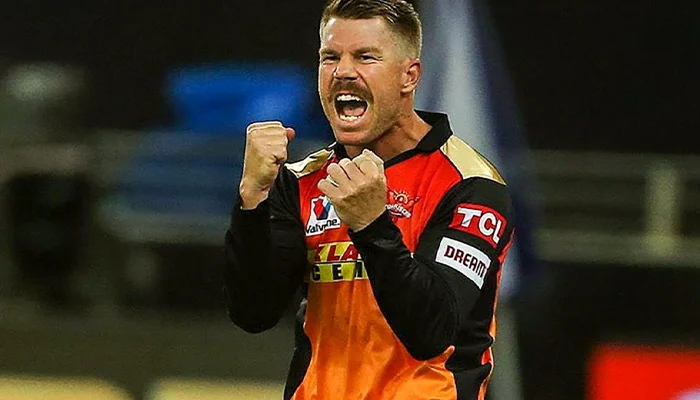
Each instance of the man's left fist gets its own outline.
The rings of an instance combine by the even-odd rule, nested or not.
[[[318,183],[318,187],[329,199],[333,205],[338,216],[352,231],[359,231],[365,228],[382,214],[386,210],[387,192],[386,179],[384,174],[383,161],[375,154],[369,150],[365,150],[353,160],[345,158],[341,160],[336,164],[332,164],[327,168],[328,178],[322,180]]]

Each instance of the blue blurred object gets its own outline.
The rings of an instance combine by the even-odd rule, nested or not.
[[[290,159],[297,157],[310,148],[329,143],[332,137],[316,97],[315,80],[311,74],[299,67],[291,65],[249,64],[227,64],[179,68],[168,73],[165,79],[164,94],[173,110],[174,120],[171,126],[145,133],[130,163],[118,183],[116,200],[120,211],[177,216],[227,215],[235,199],[242,168],[246,126],[254,121],[277,120],[296,129],[297,135],[290,148]]]
[[[142,141],[137,153],[119,183],[120,201],[135,211],[174,214],[193,214],[224,215],[229,212],[237,191],[238,181],[241,174],[244,143],[244,137],[225,136],[210,134],[193,135],[189,132],[152,132],[146,135]]]
[[[255,121],[278,120],[285,124],[311,133],[317,129],[305,129],[318,113],[318,106],[314,103],[316,98],[314,78],[302,68],[293,65],[247,64],[233,64],[190,67],[176,69],[167,75],[165,85],[165,93],[175,113],[174,129],[199,132],[242,134],[248,124]]]

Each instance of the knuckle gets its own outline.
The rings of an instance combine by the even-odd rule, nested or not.
[[[275,137],[282,136],[286,137],[285,129],[282,127],[281,123],[275,122],[262,122],[260,123],[256,123],[249,125],[246,129],[246,133],[247,137]]]
[[[273,147],[270,152],[274,155],[278,157],[286,157],[287,153],[286,148],[280,147]]]
[[[368,160],[366,160],[361,164],[361,168],[364,173],[371,176],[377,171],[377,169],[375,165],[372,161]]]

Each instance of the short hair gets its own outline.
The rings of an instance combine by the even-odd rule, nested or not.
[[[392,31],[402,39],[411,57],[416,58],[420,56],[422,44],[422,25],[418,14],[413,5],[405,0],[329,0],[322,14],[320,26],[321,33],[324,28],[331,18],[336,18],[356,20],[380,17],[386,21]]]

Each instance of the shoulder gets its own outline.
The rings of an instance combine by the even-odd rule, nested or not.
[[[466,180],[474,178],[480,178],[497,183],[504,186],[506,185],[505,181],[495,166],[486,158],[458,137],[452,135],[447,140],[440,148],[439,150],[452,165],[461,176],[462,180]]]
[[[495,166],[485,157],[462,140],[453,135],[438,150],[442,157],[448,161],[453,171],[453,183],[442,198],[439,209],[450,214],[457,207],[470,207],[481,210],[496,210],[501,215],[508,218],[512,211],[512,201],[510,191],[504,179]]]

